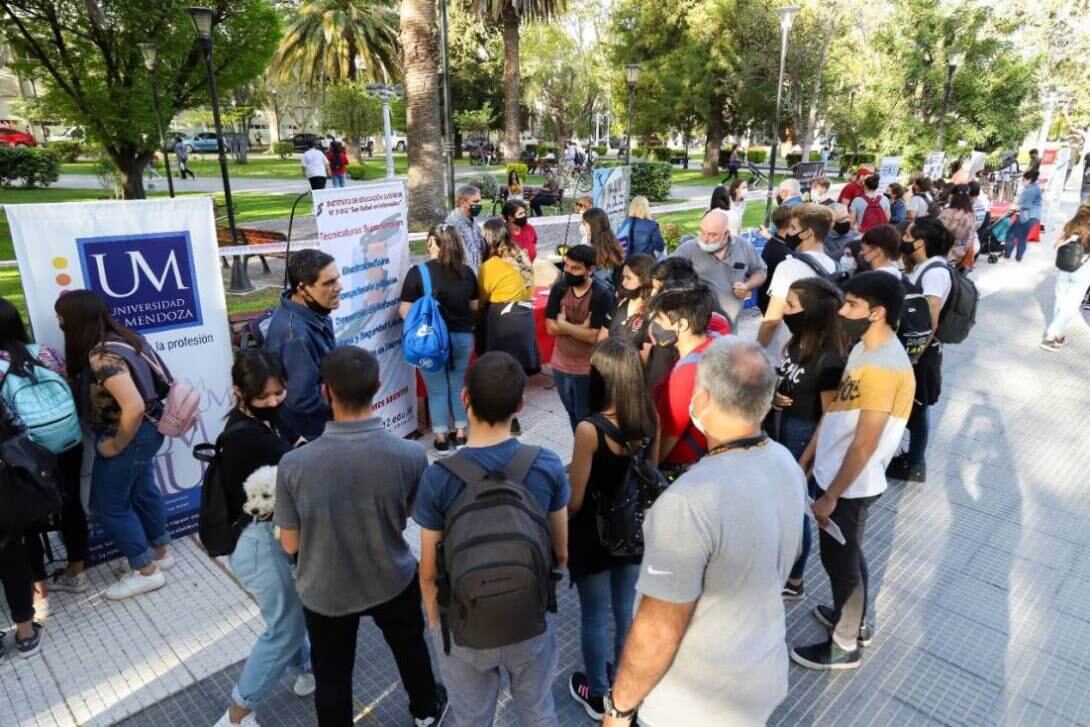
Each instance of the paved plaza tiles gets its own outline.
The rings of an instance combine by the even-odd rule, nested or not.
[[[872,616],[877,634],[859,671],[826,675],[791,666],[789,696],[770,720],[773,725],[1090,725],[1090,494],[1085,456],[1090,444],[1090,332],[1080,325],[1062,353],[1047,353],[1036,348],[1052,301],[1052,252],[1047,245],[1062,219],[1049,219],[1045,244],[1034,245],[1023,264],[983,265],[976,277],[985,297],[970,341],[946,349],[943,399],[934,410],[927,483],[920,485],[893,484],[872,510],[866,547],[872,575]],[[121,603],[106,602],[99,594],[114,577],[106,565],[91,571],[93,589],[85,595],[53,594],[41,655],[27,660],[8,657],[0,662],[0,725],[107,725],[174,727],[211,724],[220,716],[244,658],[262,628],[258,610],[221,563],[208,559],[188,537],[177,544],[178,563],[160,591]],[[409,723],[406,698],[378,630],[367,621],[361,628],[354,685],[360,725],[404,725]],[[532,379],[522,420],[525,441],[550,447],[569,459],[572,441],[565,416],[547,374]],[[554,622],[562,652],[553,686],[562,726],[591,723],[567,695],[567,674],[581,665],[577,598],[565,583]],[[808,611],[829,598],[828,583],[815,554],[807,572],[807,599],[787,606],[788,642],[809,642],[822,634]],[[312,702],[294,697],[286,680],[256,712],[263,725],[313,725]],[[496,724],[518,725],[505,695]],[[741,335],[754,335],[755,320],[747,319]],[[417,529],[411,525],[405,536],[417,547]],[[1076,200],[1071,196],[1060,210],[1070,214]],[[0,629],[11,632],[5,613],[0,613]]]

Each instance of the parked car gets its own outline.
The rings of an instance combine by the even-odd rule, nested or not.
[[[73,126],[65,129],[62,133],[55,135],[51,135],[50,140],[55,141],[74,141],[81,142],[86,141],[86,132],[84,128],[80,126]]]
[[[30,134],[6,127],[0,127],[0,145],[11,147],[31,147],[38,146],[35,138]]]
[[[205,153],[218,153],[218,142],[216,132],[201,132],[194,135],[192,139],[186,141],[186,147],[188,152]],[[241,140],[249,146],[248,142],[243,135],[232,133],[224,133],[224,141],[226,150],[230,151],[233,143],[236,138]]]
[[[295,152],[304,152],[308,149],[311,142],[317,143],[320,148],[325,148],[325,139],[319,134],[309,133],[296,133],[290,138]]]
[[[180,137],[187,152],[191,154],[194,150],[192,145],[193,139],[187,132],[177,131],[169,131],[165,133],[164,142],[164,147],[163,151],[169,153],[173,154],[175,150],[176,140]]]

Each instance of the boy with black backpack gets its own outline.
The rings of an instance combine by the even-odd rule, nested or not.
[[[562,460],[551,450],[523,445],[510,434],[510,421],[521,408],[526,377],[520,364],[507,353],[489,351],[469,368],[461,394],[470,420],[468,443],[456,455],[431,465],[422,478],[411,516],[421,527],[420,584],[430,629],[440,627],[439,665],[451,701],[447,724],[475,726],[493,723],[503,668],[509,674],[511,695],[523,724],[558,725],[551,689],[558,657],[557,645],[545,613],[555,609],[555,584],[567,559],[567,506],[571,493]]]

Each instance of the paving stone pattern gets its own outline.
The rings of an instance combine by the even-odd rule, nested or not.
[[[1090,445],[1090,333],[1081,324],[1062,353],[1047,353],[1035,348],[1052,304],[1052,253],[1045,245],[1034,245],[1024,264],[983,265],[977,276],[983,296],[978,323],[969,342],[946,348],[943,398],[934,409],[927,484],[894,484],[872,509],[866,548],[872,579],[871,616],[877,633],[858,672],[823,674],[791,666],[789,696],[772,717],[772,725],[1090,725],[1090,551],[1090,496],[1081,453]],[[8,657],[0,661],[0,725],[120,724],[157,727],[208,726],[219,717],[248,650],[263,627],[257,609],[222,566],[206,558],[188,538],[177,545],[178,564],[161,591],[122,603],[105,602],[98,594],[114,576],[105,565],[92,571],[93,590],[82,597],[55,593],[41,656],[26,660]],[[407,701],[379,632],[369,621],[361,627],[354,682],[360,724],[408,725]],[[546,374],[533,378],[522,420],[525,441],[551,447],[567,460],[572,440],[565,415]],[[553,618],[562,654],[553,686],[562,726],[590,723],[567,695],[567,674],[580,666],[578,603],[573,589],[561,588],[559,614]],[[786,608],[789,644],[821,639],[823,630],[808,614],[815,604],[829,601],[828,585],[815,552],[807,572],[807,598]],[[295,698],[286,680],[257,711],[264,725],[314,725],[311,700]],[[505,693],[496,724],[519,724]],[[741,334],[752,336],[756,321],[746,319]],[[405,537],[417,545],[417,528],[410,526]],[[1062,210],[1069,213],[1076,200],[1071,194]]]

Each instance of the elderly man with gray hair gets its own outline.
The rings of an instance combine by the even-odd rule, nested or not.
[[[754,289],[758,289],[767,278],[767,266],[751,243],[738,234],[740,220],[733,210],[717,209],[708,210],[701,222],[699,237],[683,242],[673,254],[690,260],[698,276],[715,293],[722,310],[734,326],[745,301]]]
[[[453,226],[457,232],[462,242],[465,260],[465,264],[471,268],[476,274],[481,263],[485,244],[480,227],[476,224],[475,219],[480,214],[482,207],[480,190],[476,187],[467,185],[456,190],[455,207],[446,218],[445,223]]]
[[[786,449],[768,439],[761,428],[776,386],[776,375],[761,346],[729,335],[714,342],[702,356],[691,406],[694,424],[706,434],[710,450],[657,500],[644,523],[645,547],[637,589],[641,597],[613,686],[605,699],[606,727],[628,725],[638,707],[640,724],[652,727],[705,724],[763,725],[788,691],[785,615],[780,592],[800,545],[806,500],[804,474]]]

